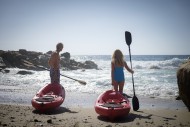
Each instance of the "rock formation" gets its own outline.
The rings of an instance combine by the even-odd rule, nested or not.
[[[16,73],[22,75],[33,74],[32,72],[28,71],[19,71]]]
[[[48,61],[52,52],[53,51],[50,51],[46,53],[32,51],[28,51],[24,49],[20,49],[19,51],[4,51],[0,50],[0,70],[1,70],[8,67],[15,67],[23,69],[32,70],[43,70],[43,69],[36,66],[36,65],[41,66],[48,68]],[[98,66],[92,61],[85,61],[84,63],[75,61],[74,59],[70,59],[70,53],[66,52],[66,53],[61,54],[61,59],[60,63],[62,68],[65,70],[69,70],[84,69],[98,69]]]
[[[182,99],[184,103],[187,107],[190,112],[190,60],[188,61],[180,66],[180,67],[177,72],[177,80],[179,91],[179,95],[181,99]]]

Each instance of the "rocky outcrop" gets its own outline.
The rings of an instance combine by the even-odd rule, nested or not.
[[[70,58],[70,53],[66,52],[62,54],[61,53],[61,57],[65,57],[64,58],[69,60]]]
[[[0,68],[4,69],[5,67],[6,69],[6,66],[1,56],[0,58]]]
[[[28,71],[19,71],[16,73],[22,75],[33,74],[32,72]]]
[[[187,107],[190,112],[190,60],[188,61],[180,66],[180,67],[177,72],[177,80],[179,91],[179,95],[181,99],[182,99],[184,103]]]
[[[2,57],[3,60],[7,68],[8,67],[15,67],[23,69],[36,70],[40,70],[35,66],[33,65],[38,64],[39,58],[37,57],[43,53],[36,52],[26,51],[24,53],[24,50],[20,50],[18,51],[4,51],[4,53],[2,53],[0,57]],[[28,62],[29,61],[31,62]]]
[[[20,49],[19,51],[4,51],[0,50],[0,66],[1,70],[7,67],[15,67],[23,69],[34,70],[43,70],[43,69],[36,66],[36,65],[41,66],[48,68],[48,61],[51,55],[52,51],[49,51],[46,53],[32,51],[28,51],[24,49]],[[70,53],[66,52],[66,53],[61,54],[61,59],[60,63],[62,68],[65,70],[69,70],[84,69],[98,69],[98,66],[92,61],[85,61],[84,63],[75,61],[74,59],[70,59]]]

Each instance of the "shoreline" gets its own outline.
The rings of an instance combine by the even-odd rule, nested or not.
[[[139,126],[146,127],[162,127],[166,126],[170,127],[179,127],[177,126],[185,127],[190,126],[190,111],[189,113],[187,109],[161,109],[157,108],[153,109],[140,109],[136,112],[131,109],[129,115],[121,118],[117,118],[113,121],[110,121],[108,118],[99,116],[92,107],[78,107],[72,108],[62,107],[62,106],[51,112],[49,112],[45,114],[40,113],[37,111],[31,106],[24,105],[20,104],[0,104],[0,126],[26,126],[24,127],[32,126],[36,127],[40,126],[51,127],[89,127],[87,126],[96,127],[115,126],[120,127],[127,126],[125,127],[131,126],[135,127]]]
[[[182,100],[176,100],[174,97],[170,98],[156,98],[140,96],[136,95],[137,96],[139,100],[140,108],[145,109],[157,109],[155,108],[164,109],[186,109],[186,107]],[[86,108],[93,108],[96,100],[98,98],[99,94],[94,93],[90,93],[76,92],[66,91],[66,96],[64,101],[62,105],[61,105],[62,107],[71,108],[77,108],[81,107]],[[31,106],[31,101],[34,95],[35,94],[21,94],[13,92],[12,94],[0,94],[4,96],[0,96],[0,104],[19,104],[29,106]],[[132,106],[132,98],[128,98],[131,104]],[[133,97],[133,95],[130,95],[128,96]]]
[[[15,100],[3,101],[2,98],[6,96],[1,96],[0,109],[0,126],[17,127],[17,126],[28,127],[28,126],[35,127],[45,126],[46,127],[90,127],[88,126],[95,127],[109,127],[113,126],[120,127],[135,127],[139,126],[144,127],[166,127],[164,126],[179,127],[177,126],[185,127],[190,126],[190,113],[182,101],[183,100],[175,100],[174,97],[169,99],[156,98],[137,96],[139,100],[140,108],[137,112],[133,111],[132,104],[132,98],[128,98],[131,104],[131,109],[129,115],[121,118],[117,118],[113,121],[111,121],[107,118],[99,116],[95,111],[94,107],[95,101],[99,95],[94,93],[87,93],[66,91],[66,97],[62,105],[58,108],[51,112],[44,114],[37,111],[32,107],[30,102],[33,96],[32,94],[28,95],[25,95],[23,99],[18,96],[19,100]],[[134,95],[129,95],[132,97]],[[9,96],[12,97],[13,95]]]

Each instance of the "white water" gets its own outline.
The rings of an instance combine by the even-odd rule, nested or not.
[[[135,72],[134,74],[135,88],[137,96],[153,97],[158,98],[173,98],[178,95],[178,90],[176,72],[180,64],[185,60],[186,56],[184,58],[172,57],[165,60],[165,57],[153,58],[155,59],[145,56],[139,58],[138,57],[133,60],[133,69]],[[61,76],[61,84],[63,85],[67,92],[74,92],[92,94],[99,94],[107,90],[112,88],[111,83],[111,64],[110,66],[111,56],[73,56],[72,58],[78,61],[82,61],[91,60],[98,64],[99,70],[92,69],[82,70],[65,71],[61,71],[62,74],[72,77],[76,79],[83,80],[87,82],[86,86],[81,85],[77,82],[66,78]],[[5,74],[5,73],[0,72],[0,100],[8,99],[8,102],[14,101],[14,99],[14,97],[20,98],[15,101],[19,101],[24,102],[25,98],[31,99],[34,95],[41,87],[50,82],[49,75],[49,71],[30,71],[34,73],[30,75],[23,75],[15,74],[22,69],[14,68],[9,68],[10,72]],[[124,91],[130,95],[134,94],[133,93],[131,74],[125,70],[125,82]],[[127,61],[129,68],[131,62]],[[26,95],[24,98],[22,95]]]

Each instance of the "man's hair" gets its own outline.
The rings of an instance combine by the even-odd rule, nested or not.
[[[63,46],[63,45],[60,41],[56,46],[56,50],[58,50],[64,47]]]

